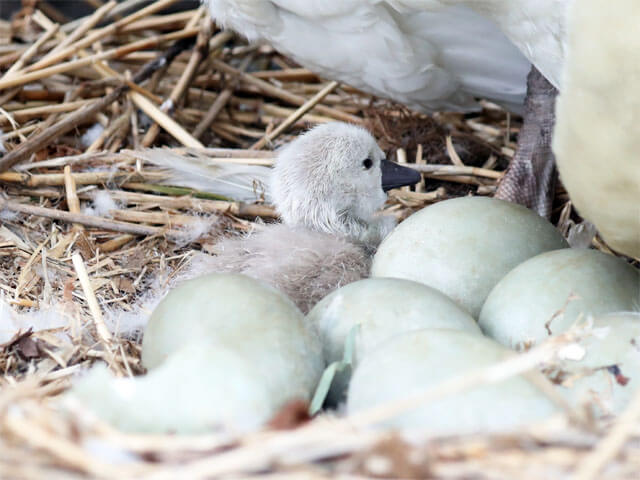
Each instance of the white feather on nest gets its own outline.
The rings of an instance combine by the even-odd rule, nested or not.
[[[187,155],[183,155],[164,149],[144,149],[146,150],[124,151],[167,170],[171,176],[163,181],[163,184],[186,187],[227,197],[237,201],[250,202],[262,199],[270,203],[268,188],[271,174],[271,168],[263,166],[229,163],[213,160],[207,156],[194,153]]]
[[[45,330],[63,328],[69,325],[69,316],[61,305],[49,305],[45,304],[41,305],[39,309],[31,309],[27,312],[21,313],[15,310],[5,301],[3,296],[0,296],[0,344],[8,342],[19,332],[25,332],[30,329],[35,332]]]

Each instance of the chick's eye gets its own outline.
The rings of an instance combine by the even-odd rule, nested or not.
[[[371,168],[373,166],[373,162],[369,157],[362,162],[363,167],[367,170]]]

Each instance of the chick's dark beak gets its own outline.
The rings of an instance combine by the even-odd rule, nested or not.
[[[404,186],[409,186],[418,183],[421,179],[420,173],[415,170],[387,160],[382,160],[381,164],[382,178],[382,187],[384,191],[386,191]]]

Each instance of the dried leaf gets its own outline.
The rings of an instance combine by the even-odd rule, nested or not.
[[[287,430],[296,428],[303,424],[307,423],[310,419],[308,412],[309,405],[306,401],[298,399],[299,400],[293,400],[284,405],[269,422],[268,426],[275,430]]]
[[[19,354],[26,359],[30,359],[40,357],[41,353],[37,340],[33,339],[30,335],[28,336],[22,336],[18,341],[16,345]]]

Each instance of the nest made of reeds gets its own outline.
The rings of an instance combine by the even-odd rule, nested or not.
[[[392,158],[421,165],[424,180],[419,186],[392,191],[386,210],[401,219],[427,204],[459,195],[491,195],[513,153],[520,120],[488,102],[477,114],[418,114],[333,81],[324,80],[265,45],[250,45],[213,25],[205,8],[166,14],[163,10],[176,0],[158,0],[141,9],[139,0],[122,2],[87,0],[96,9],[90,16],[71,21],[46,2],[23,1],[23,9],[9,21],[0,21],[0,187],[0,288],[4,301],[20,311],[36,311],[54,306],[68,323],[53,329],[19,331],[0,346],[0,478],[209,478],[218,477],[309,478],[358,477],[417,478],[594,478],[608,463],[607,478],[637,478],[640,401],[636,400],[611,428],[573,417],[511,434],[434,439],[410,446],[392,432],[365,429],[379,417],[419,402],[458,392],[499,375],[512,375],[533,369],[553,346],[531,351],[517,362],[509,361],[477,376],[452,381],[402,405],[395,405],[351,420],[324,415],[302,424],[295,406],[283,412],[268,430],[245,436],[211,435],[190,437],[122,434],[80,410],[74,415],[57,407],[55,400],[69,387],[73,376],[100,359],[121,375],[141,374],[139,342],[105,321],[105,310],[132,310],[153,282],[166,282],[186,264],[194,251],[205,250],[221,236],[251,230],[253,222],[274,220],[274,208],[263,203],[241,204],[212,194],[166,184],[166,172],[144,160],[143,148],[163,147],[180,156],[193,152],[218,161],[270,165],[273,149],[310,126],[336,119],[368,126]],[[566,194],[559,187],[553,219],[564,233],[576,218]],[[107,192],[109,201],[100,205],[99,192]]]

